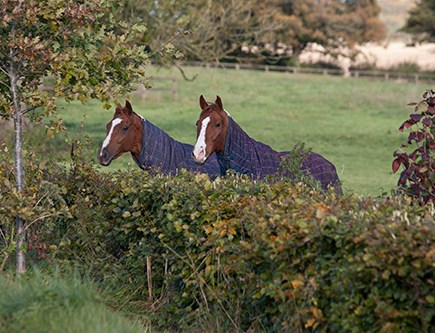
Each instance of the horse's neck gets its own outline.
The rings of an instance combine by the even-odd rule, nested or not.
[[[153,167],[159,168],[163,171],[168,171],[180,162],[178,154],[172,154],[181,148],[177,147],[182,144],[175,140],[162,130],[142,117],[142,142],[141,151],[137,162],[142,168]]]
[[[259,142],[252,138],[229,116],[229,124],[224,153],[220,155],[220,161],[221,165],[225,170],[232,169],[236,170],[237,172],[251,174],[258,176],[269,174],[275,172],[280,160],[278,153],[269,146],[263,143]]]

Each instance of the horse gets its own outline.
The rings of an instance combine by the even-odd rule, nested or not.
[[[196,163],[204,166],[211,156],[216,155],[221,169],[221,173],[225,174],[227,170],[231,169],[243,174],[247,174],[255,178],[264,178],[277,172],[283,159],[290,152],[277,152],[268,145],[255,140],[251,137],[236,123],[228,112],[224,110],[221,98],[218,95],[214,103],[208,103],[201,94],[199,101],[201,112],[197,124],[197,140],[194,146],[193,157]],[[322,156],[313,152],[308,152],[302,161],[301,170],[310,174],[316,180],[320,183],[322,189],[326,191],[329,186],[333,186],[337,194],[341,195],[342,191],[339,178],[334,165]]]
[[[167,174],[176,174],[183,168],[195,172],[205,173],[213,177],[220,176],[220,167],[215,156],[211,156],[209,165],[200,166],[193,161],[191,155],[194,146],[176,141],[165,132],[154,125],[141,116],[134,112],[130,102],[127,99],[123,108],[118,102],[112,119],[106,126],[107,134],[98,152],[98,158],[100,165],[107,166],[115,159],[122,155],[123,153],[130,152],[133,159],[140,168],[144,170],[155,169]]]

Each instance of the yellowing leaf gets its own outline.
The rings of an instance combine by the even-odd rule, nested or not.
[[[429,105],[425,102],[427,101],[422,101],[420,102],[419,102],[415,108],[415,111],[418,112],[423,112],[427,110],[428,106]]]
[[[316,319],[314,318],[309,318],[305,323],[305,328],[309,328],[313,327],[316,323]]]
[[[320,321],[323,320],[323,315],[321,310],[316,307],[311,307],[310,310],[312,314],[313,314],[316,319]]]
[[[141,216],[141,211],[137,211],[133,213],[132,216],[135,218]]]
[[[204,229],[206,233],[206,234],[210,234],[213,230],[213,227],[211,226],[206,226],[208,227],[204,227]]]
[[[294,289],[298,289],[304,286],[304,282],[299,280],[294,280],[290,282],[292,286]]]

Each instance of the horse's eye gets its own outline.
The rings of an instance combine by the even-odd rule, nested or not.
[[[124,126],[123,129],[125,131],[127,131],[129,127],[128,126]]]
[[[222,125],[219,123],[214,126],[217,128],[218,128]]]

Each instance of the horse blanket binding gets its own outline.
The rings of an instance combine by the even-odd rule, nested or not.
[[[252,138],[229,116],[228,131],[223,155],[218,152],[217,156],[221,169],[221,173],[225,174],[226,170],[231,169],[243,174],[249,174],[256,178],[263,178],[268,175],[274,174],[278,169],[283,158],[289,152],[277,152],[267,145],[257,141]],[[334,165],[322,156],[310,151],[302,162],[301,170],[310,172],[313,178],[320,182],[322,189],[326,190],[329,186],[333,186],[340,195],[342,192],[339,179]]]
[[[220,167],[215,154],[211,155],[207,163],[203,165],[197,165],[192,157],[193,146],[179,142],[175,140],[162,130],[145,119],[142,119],[142,147],[138,160],[132,155],[133,159],[141,169],[147,169],[154,168],[159,170],[164,173],[171,174],[177,173],[180,169],[184,168],[191,171],[206,173],[213,177],[220,176]]]

